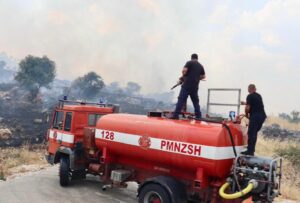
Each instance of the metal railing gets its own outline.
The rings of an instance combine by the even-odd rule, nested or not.
[[[241,114],[240,113],[241,99],[241,89],[235,88],[210,88],[208,89],[207,104],[207,113],[209,116],[209,112],[210,106],[232,106],[237,108],[237,115]],[[227,103],[214,103],[210,102],[210,98],[211,92],[213,92],[214,91],[237,91],[238,93],[238,97],[237,104]]]

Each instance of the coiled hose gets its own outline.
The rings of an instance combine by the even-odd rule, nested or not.
[[[236,199],[241,197],[252,191],[257,185],[257,182],[252,180],[248,182],[248,184],[246,188],[245,188],[241,191],[231,194],[229,194],[225,193],[225,191],[230,184],[229,182],[224,183],[219,190],[219,194],[222,198],[231,200],[232,199]]]

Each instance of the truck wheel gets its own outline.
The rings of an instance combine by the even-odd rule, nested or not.
[[[63,186],[67,186],[69,183],[71,178],[70,173],[69,161],[69,157],[63,156],[62,158],[61,156],[60,163],[59,173],[60,181],[60,185]]]
[[[146,185],[141,189],[141,191],[139,195],[139,203],[171,203],[171,200],[168,193],[165,188],[160,185],[151,183]]]

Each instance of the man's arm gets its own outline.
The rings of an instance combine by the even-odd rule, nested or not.
[[[200,80],[202,80],[206,78],[204,67],[203,67],[200,63],[201,67]]]
[[[191,65],[191,62],[189,61],[187,62],[186,63],[183,68],[182,71],[182,78],[187,75],[189,69]]]
[[[245,114],[248,119],[250,117],[249,113],[250,115],[250,109],[251,107],[248,103],[245,107]]]
[[[179,79],[180,82],[183,82],[184,78],[184,77],[187,73],[188,69],[187,67],[183,67],[182,71],[182,75]]]
[[[183,67],[182,72],[182,76],[185,76],[187,74],[188,70],[188,68],[187,67]]]
[[[251,94],[249,94],[246,99],[246,102],[242,102],[242,104],[246,105],[245,108],[245,116],[248,118],[250,118],[250,112],[252,103],[253,105],[252,98]]]

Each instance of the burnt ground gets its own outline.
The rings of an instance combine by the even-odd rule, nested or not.
[[[35,100],[30,100],[27,92],[19,89],[13,88],[12,90],[5,92],[2,91],[0,97],[0,129],[2,129],[2,135],[0,132],[0,147],[17,146],[24,144],[31,144],[40,143],[44,142],[47,129],[49,126],[49,110],[46,108],[44,108],[42,102]]]
[[[265,126],[262,129],[262,131],[264,138],[270,139],[287,140],[291,140],[300,141],[300,131],[290,130],[280,127],[280,125],[276,124],[271,124],[273,125]]]

